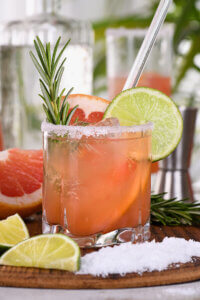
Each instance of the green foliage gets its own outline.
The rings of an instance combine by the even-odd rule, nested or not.
[[[173,22],[177,25],[175,26],[174,41],[174,50],[177,55],[182,57],[182,63],[179,69],[178,75],[175,82],[174,91],[178,89],[180,83],[185,76],[189,69],[193,68],[200,71],[199,67],[195,63],[195,58],[200,52],[200,45],[199,41],[200,35],[200,12],[198,8],[197,2],[200,2],[196,0],[185,1],[183,0],[176,0],[176,9],[178,13],[177,20],[175,17]],[[180,52],[179,45],[184,40],[190,41],[190,46],[187,52],[183,56]]]
[[[69,114],[69,103],[65,101],[73,89],[71,89],[64,98],[62,105],[61,106],[62,98],[66,89],[64,88],[59,94],[60,85],[64,70],[65,57],[60,64],[60,60],[64,52],[70,41],[69,39],[57,56],[57,53],[61,38],[59,37],[54,48],[51,57],[51,48],[50,43],[43,45],[39,37],[37,36],[34,44],[38,59],[35,56],[31,50],[30,55],[33,62],[41,77],[40,80],[40,86],[42,94],[39,94],[43,101],[43,108],[47,118],[48,122],[56,124],[69,125],[71,119],[77,107],[76,105]]]
[[[195,62],[195,58],[200,52],[200,11],[198,7],[199,0],[174,0],[174,6],[173,11],[168,14],[166,21],[174,24],[175,29],[174,34],[173,42],[174,46],[174,50],[177,58],[182,58],[176,77],[174,85],[174,92],[178,89],[181,82],[184,78],[189,69],[194,69],[200,72],[199,66],[197,66]],[[121,18],[117,18],[111,15],[109,18],[93,24],[93,27],[95,31],[95,38],[96,44],[102,43],[102,50],[95,62],[94,77],[95,82],[100,77],[106,76],[106,69],[105,40],[105,30],[109,27],[118,27],[122,26],[128,28],[147,27],[150,23],[157,7],[159,2],[158,0],[151,0],[151,7],[146,17],[142,17],[137,15],[131,15]],[[180,45],[184,40],[188,40],[190,42],[190,46],[187,52],[183,55],[180,51]],[[98,87],[99,90],[105,89],[104,88],[103,84],[102,87]]]
[[[159,224],[171,226],[180,225],[200,225],[200,203],[187,203],[181,200],[178,201],[175,199],[164,200],[164,194],[159,194],[157,195],[151,195],[151,223],[155,224]]]

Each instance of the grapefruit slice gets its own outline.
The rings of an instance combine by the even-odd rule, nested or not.
[[[81,94],[71,94],[67,99],[70,105],[70,110],[71,110],[77,105],[79,106],[73,116],[70,124],[74,124],[74,122],[78,119],[79,122],[96,123],[102,120],[105,111],[110,101],[104,99],[96,96]]]
[[[26,217],[37,211],[41,209],[42,190],[43,174],[43,150],[28,150],[11,149],[0,152],[0,220],[16,213],[20,214],[22,217]]]

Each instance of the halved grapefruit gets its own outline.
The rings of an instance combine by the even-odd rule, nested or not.
[[[43,174],[43,150],[30,150],[11,149],[0,152],[0,220],[16,213],[19,213],[22,217],[26,217],[37,211],[41,209],[42,190]]]
[[[70,109],[71,109],[77,105],[79,106],[73,116],[70,124],[74,124],[75,120],[91,123],[96,123],[102,120],[105,111],[110,101],[104,99],[100,97],[82,94],[71,94],[67,99],[70,105]]]

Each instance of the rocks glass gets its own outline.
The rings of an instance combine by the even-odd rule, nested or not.
[[[146,241],[149,237],[150,197],[151,173],[151,142],[152,124],[133,126],[71,126],[55,125],[43,122],[42,126],[44,145],[44,175],[43,198],[43,233],[49,233],[62,232],[76,240],[81,247],[97,247],[131,241],[136,242],[137,240]]]

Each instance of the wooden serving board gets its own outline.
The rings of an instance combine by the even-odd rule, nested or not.
[[[170,284],[187,282],[200,279],[200,258],[194,258],[192,262],[184,264],[178,267],[172,266],[167,270],[159,272],[158,271],[150,272],[146,272],[141,275],[134,273],[127,274],[126,276],[122,277],[118,274],[113,274],[106,278],[96,277],[89,275],[75,275],[67,271],[38,269],[34,268],[11,267],[7,266],[0,266],[0,286],[40,288],[74,289],[106,289],[143,287]],[[194,227],[182,227],[152,226],[151,229],[152,234],[151,239],[155,239],[160,242],[165,237],[178,237],[200,241],[200,228]],[[41,221],[37,219],[37,222],[33,221],[27,223],[31,235],[35,235],[41,233]],[[82,255],[86,254],[83,250]]]

